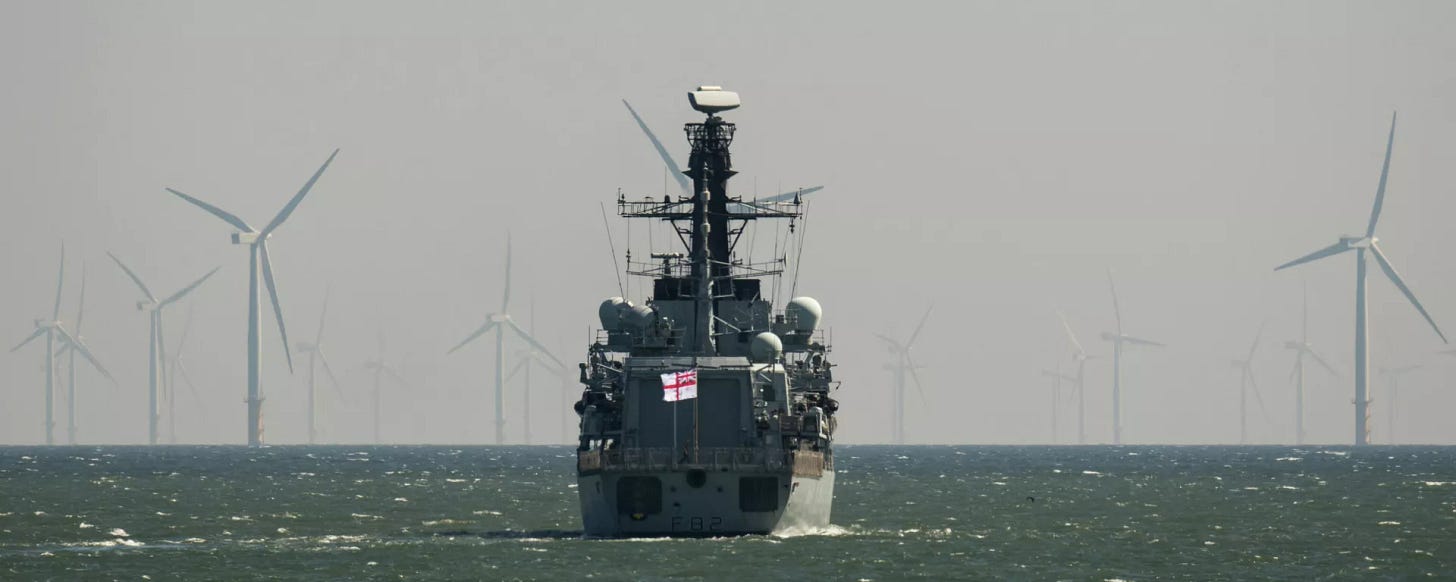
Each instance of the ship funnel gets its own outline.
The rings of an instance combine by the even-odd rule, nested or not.
[[[808,333],[813,331],[817,328],[823,313],[822,308],[816,300],[810,297],[796,297],[791,300],[786,307],[785,312],[786,318],[793,327],[794,331],[802,333]]]
[[[750,354],[754,362],[763,363],[776,363],[782,353],[783,345],[779,337],[771,332],[763,332],[756,335],[752,340],[750,346]]]
[[[615,332],[620,331],[621,325],[621,317],[622,305],[631,305],[621,297],[612,297],[603,301],[599,307],[599,319],[601,324],[601,328],[609,332]]]

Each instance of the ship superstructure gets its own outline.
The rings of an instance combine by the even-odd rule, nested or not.
[[[599,309],[601,326],[581,368],[582,397],[575,407],[581,418],[577,463],[584,530],[589,536],[736,535],[825,527],[829,522],[834,480],[833,436],[837,403],[829,394],[837,385],[832,376],[825,333],[818,329],[823,310],[815,299],[798,296],[777,312],[763,282],[783,275],[784,257],[758,263],[741,259],[734,251],[741,236],[756,220],[788,220],[791,229],[801,217],[801,201],[758,202],[729,196],[728,181],[734,174],[729,150],[737,127],[718,115],[739,105],[737,93],[702,86],[688,95],[693,108],[708,115],[704,121],[684,125],[692,153],[685,174],[691,179],[694,195],[633,200],[618,194],[618,214],[624,218],[666,221],[678,235],[684,252],[653,253],[647,262],[628,261],[629,274],[652,279],[652,296],[639,306],[622,297],[607,298]]]

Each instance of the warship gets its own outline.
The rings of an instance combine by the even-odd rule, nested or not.
[[[651,297],[639,306],[623,297],[610,297],[599,305],[600,324],[579,371],[584,394],[574,407],[581,420],[577,455],[578,489],[585,535],[595,537],[722,536],[810,531],[829,526],[835,477],[832,443],[837,405],[826,333],[819,328],[823,309],[813,297],[794,297],[780,310],[775,310],[770,282],[782,282],[786,256],[754,263],[734,252],[743,233],[758,220],[788,220],[790,231],[802,217],[800,195],[753,200],[730,196],[727,183],[734,174],[729,150],[737,127],[719,115],[741,105],[737,93],[705,85],[688,94],[690,104],[707,118],[683,127],[692,150],[686,174],[692,181],[692,194],[630,200],[619,191],[616,202],[620,217],[668,223],[682,244],[682,252],[652,252],[648,261],[633,262],[628,252],[627,273],[652,280]]]

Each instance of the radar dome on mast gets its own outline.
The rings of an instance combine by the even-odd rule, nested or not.
[[[775,363],[782,354],[783,346],[781,339],[772,332],[761,332],[754,337],[750,344],[750,354],[753,361],[760,363]]]
[[[790,322],[796,332],[807,333],[814,331],[818,326],[823,314],[822,308],[816,299],[805,296],[793,298],[785,308],[786,319]]]
[[[599,319],[603,330],[611,332],[620,331],[621,323],[621,313],[624,307],[630,308],[632,304],[621,297],[612,297],[603,301],[599,307]]]
[[[738,108],[741,104],[739,96],[736,92],[725,91],[719,86],[706,86],[701,86],[696,90],[688,93],[690,104],[696,110],[710,115]]]

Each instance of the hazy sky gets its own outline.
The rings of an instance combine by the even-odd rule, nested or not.
[[[1062,307],[1090,352],[1111,354],[1097,334],[1114,326],[1105,270],[1116,271],[1126,331],[1171,345],[1126,355],[1124,437],[1130,443],[1236,442],[1238,374],[1228,362],[1243,355],[1262,319],[1270,322],[1254,362],[1269,420],[1251,410],[1252,439],[1292,442],[1292,354],[1281,343],[1297,336],[1301,284],[1308,283],[1311,342],[1346,374],[1340,381],[1311,370],[1306,427],[1312,441],[1349,443],[1352,431],[1353,254],[1274,274],[1271,267],[1361,230],[1369,215],[1392,109],[1401,112],[1380,235],[1383,248],[1445,331],[1456,337],[1456,197],[1455,5],[1447,2],[1032,2],[853,5],[849,3],[600,3],[7,2],[0,28],[0,218],[0,271],[5,273],[0,339],[13,346],[52,305],[60,243],[68,247],[64,318],[73,321],[82,262],[87,272],[86,339],[119,381],[113,388],[84,366],[80,374],[80,438],[86,442],[144,442],[147,318],[133,307],[140,294],[104,254],[117,252],[159,293],[169,293],[220,264],[220,273],[167,315],[167,340],[176,343],[189,308],[196,311],[186,356],[201,399],[177,396],[179,441],[244,442],[246,249],[228,243],[229,226],[163,191],[174,186],[263,225],[336,147],[343,152],[270,245],[292,340],[312,338],[326,284],[333,290],[325,343],[348,400],[323,391],[323,440],[362,442],[370,437],[366,358],[375,357],[380,329],[412,387],[385,386],[386,441],[484,443],[491,437],[492,340],[444,355],[500,304],[506,230],[516,243],[513,314],[569,362],[580,361],[600,299],[617,293],[597,203],[664,192],[664,168],[619,101],[628,98],[682,163],[688,155],[680,124],[696,120],[683,93],[701,83],[740,91],[733,191],[747,195],[824,183],[813,200],[798,289],[823,303],[842,386],[841,439],[862,444],[889,439],[889,355],[872,333],[908,335],[927,304],[936,308],[915,349],[927,402],[910,401],[907,433],[914,442],[1048,443],[1051,386],[1039,370],[1073,365],[1053,309]],[[1378,270],[1371,270],[1372,366],[1426,365],[1401,384],[1400,439],[1456,443],[1456,360]],[[0,443],[42,443],[42,349],[35,344],[1,358]],[[267,441],[285,444],[304,440],[304,359],[290,377],[271,320],[263,325]],[[1102,359],[1088,365],[1088,437],[1110,442],[1110,366]],[[537,440],[559,440],[560,388],[538,373],[532,415]],[[1375,441],[1386,441],[1386,393],[1375,384]],[[630,234],[635,256],[648,253],[649,229],[638,223]],[[1070,392],[1063,396],[1063,439],[1074,433]],[[508,397],[510,416],[519,416],[519,385]],[[769,255],[773,237],[763,233],[755,256]],[[626,224],[613,221],[620,253]],[[649,235],[664,251],[665,229]]]

